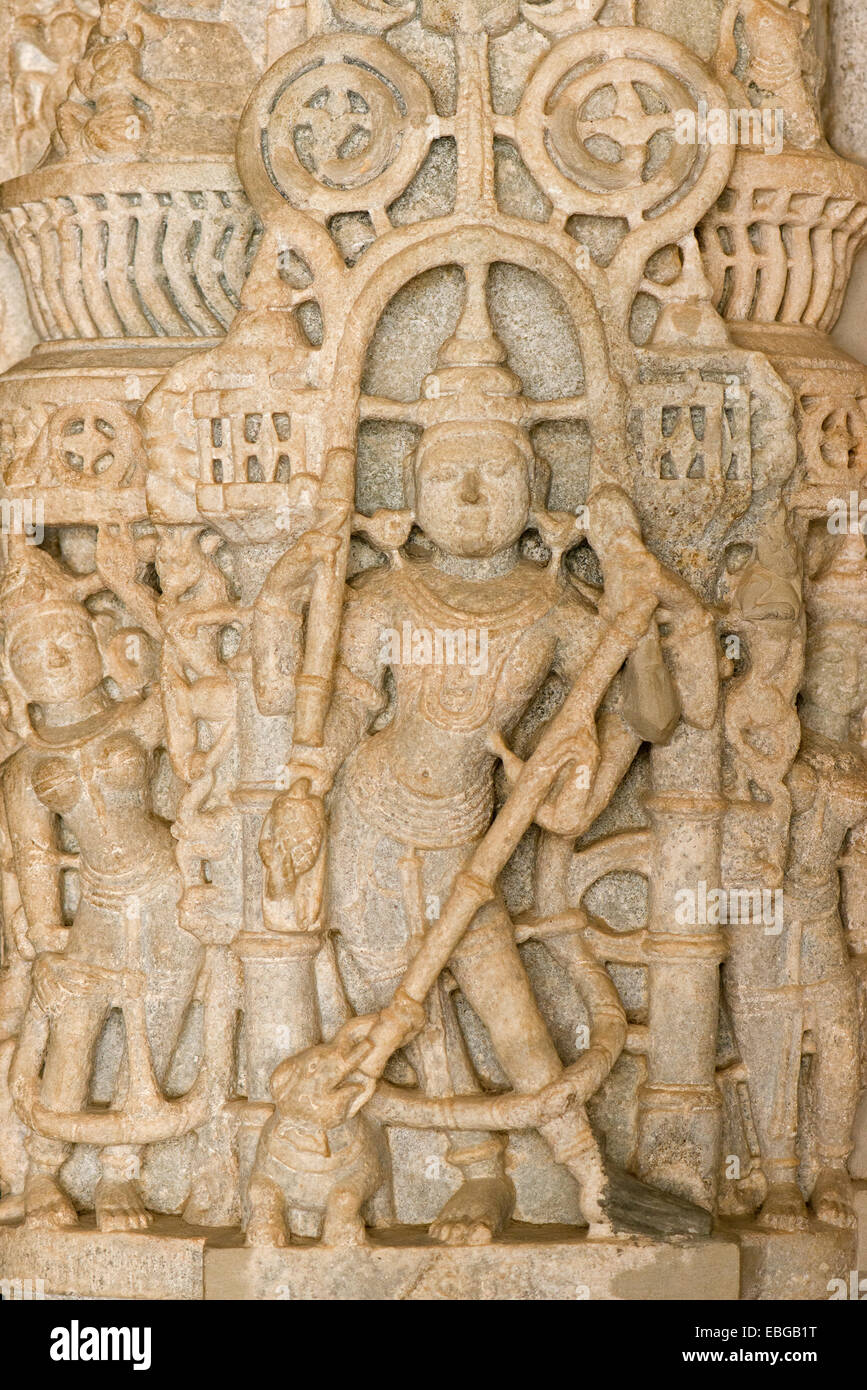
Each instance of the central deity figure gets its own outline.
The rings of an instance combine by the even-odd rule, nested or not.
[[[628,498],[615,487],[598,490],[599,534],[612,540],[602,559],[607,587],[600,610],[574,586],[561,565],[561,553],[581,537],[574,517],[542,510],[538,463],[522,420],[528,412],[520,381],[504,364],[505,353],[488,320],[484,277],[470,275],[462,319],[424,385],[422,437],[406,465],[406,502],[427,546],[392,550],[393,563],[361,573],[347,589],[335,689],[321,748],[295,747],[288,780],[330,797],[325,909],[348,1002],[359,1016],[384,1009],[494,817],[497,761],[511,783],[523,765],[505,744],[552,673],[571,688],[584,670],[603,633],[661,581],[662,568],[644,547]],[[425,1021],[412,1027],[403,1055],[425,1096],[468,1096],[481,1088],[453,1005],[454,984],[486,1028],[499,1063],[515,1090],[533,1095],[561,1077],[563,1070],[515,943],[515,929],[500,891],[480,909],[426,1002]],[[535,818],[545,830],[563,838],[581,834],[603,808],[633,759],[642,738],[623,720],[614,697],[607,713],[557,751],[559,774]],[[464,1179],[430,1228],[434,1238],[447,1243],[490,1242],[510,1218],[516,1194],[504,1166],[505,1139],[498,1134],[464,1129],[450,1132],[447,1158]],[[540,1127],[556,1157],[578,1179],[584,1216],[601,1225],[602,1164],[582,1105]],[[260,847],[272,879],[303,861],[297,802],[290,791],[274,802]],[[272,641],[287,646],[286,598],[292,553],[276,564],[263,591],[264,608],[274,613]],[[523,555],[520,540],[530,526],[551,541],[551,560],[541,564]],[[595,709],[604,697],[610,673],[595,692]],[[313,1234],[300,1219],[296,1234]]]

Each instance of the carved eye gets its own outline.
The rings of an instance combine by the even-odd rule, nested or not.
[[[439,468],[433,475],[433,481],[448,484],[463,482],[466,474],[464,469],[458,466],[446,467]]]

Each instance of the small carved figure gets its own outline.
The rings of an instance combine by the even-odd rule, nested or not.
[[[858,596],[856,582],[864,580],[863,537],[847,538],[808,587],[808,607],[815,626],[804,675],[800,751],[785,780],[790,813],[782,920],[773,929],[761,923],[743,923],[730,929],[730,951],[724,974],[736,1036],[748,1072],[750,1103],[768,1189],[757,1219],[762,1226],[783,1230],[806,1229],[809,1220],[802,1190],[810,1190],[814,1216],[838,1227],[854,1225],[851,1187],[847,1173],[859,1087],[858,1002],[851,950],[859,951],[858,937],[847,937],[840,911],[840,858],[845,839],[867,818],[867,762],[857,744],[849,741],[852,718],[861,706],[859,661],[845,662]],[[802,1088],[802,1061],[811,1055],[809,1084]],[[861,568],[852,565],[852,548],[860,552]]]
[[[168,112],[166,99],[157,87],[141,78],[140,50],[146,36],[158,35],[165,29],[165,22],[145,8],[138,0],[102,0],[100,20],[91,33],[84,56],[75,68],[74,82],[67,99],[57,107],[57,152],[91,159],[103,157],[138,157],[152,130],[154,117]]]
[[[277,1109],[261,1133],[254,1169],[248,1188],[249,1216],[246,1225],[246,1244],[283,1246],[290,1234],[320,1238],[325,1245],[358,1245],[366,1240],[361,1208],[378,1188],[385,1174],[377,1134],[363,1112],[346,1119],[347,1108],[360,1097],[363,1087],[348,1080],[366,1049],[358,1045],[368,1034],[373,1018],[354,1018],[328,1044],[311,1047],[285,1060],[273,1074],[270,1085]]]
[[[800,148],[810,148],[822,140],[817,94],[820,83],[821,70],[815,52],[807,41],[810,34],[809,0],[728,0],[720,25],[721,38],[715,64],[724,85],[734,98],[740,83],[742,92],[751,98],[750,104],[769,110],[783,108],[786,140]]]
[[[757,923],[741,924],[730,931],[739,938],[725,969],[738,1042],[747,1067],[751,1105],[768,1190],[758,1216],[759,1225],[782,1230],[807,1229],[808,1215],[798,1178],[804,1153],[798,1149],[798,1135],[808,1131],[816,1148],[811,1203],[817,1219],[836,1225],[854,1226],[851,1185],[846,1171],[858,1093],[858,1016],[855,983],[839,908],[838,856],[848,831],[867,816],[867,764],[855,745],[843,746],[805,729],[801,752],[787,780],[793,803],[790,855],[784,886],[784,928],[774,933]],[[799,1091],[803,1057],[812,1054],[806,1105],[799,1124]]]
[[[36,13],[19,15],[15,22],[12,53],[12,75],[18,145],[22,165],[26,170],[35,165],[44,154],[51,138],[58,106],[66,99],[93,23],[93,16],[82,12],[86,8],[69,3],[46,16]],[[34,62],[34,50],[40,57]]]
[[[784,780],[799,748],[800,726],[794,704],[802,674],[806,624],[797,573],[781,537],[775,546],[770,533],[759,551],[734,546],[728,579],[730,598],[727,620],[733,632],[745,641],[748,657],[747,671],[735,677],[728,690],[725,709],[725,730],[729,756],[727,793],[741,807],[753,804],[754,814],[765,822],[764,863],[755,867],[766,886],[778,888],[782,879],[791,802]],[[759,844],[751,842],[740,857],[742,873],[752,874],[743,861],[755,860]]]
[[[6,568],[2,587],[5,679],[15,725],[24,745],[3,768],[2,785],[29,948],[34,954],[30,1003],[33,1031],[47,1023],[45,1046],[23,1044],[23,1030],[12,1066],[12,1094],[26,1109],[25,1089],[37,1087],[39,1106],[58,1119],[46,1136],[37,1121],[27,1141],[30,1165],[25,1194],[26,1219],[33,1225],[63,1226],[75,1223],[76,1214],[57,1177],[72,1143],[83,1138],[94,1048],[112,1008],[125,1011],[127,1034],[126,1062],[116,1080],[116,1103],[130,1110],[131,1130],[166,1077],[202,963],[201,946],[178,927],[179,878],[169,827],[150,811],[151,752],[163,738],[159,700],[145,690],[129,699],[112,700],[104,685],[106,671],[94,620],[55,561],[35,547],[21,546]],[[139,1153],[133,1142],[103,1146],[95,1203],[100,1229],[136,1230],[150,1223],[136,1186]],[[78,867],[79,895],[69,927],[64,921],[61,869],[67,862]],[[80,856],[70,861],[57,839],[58,825]],[[40,1083],[27,1073],[45,1057]],[[136,1019],[146,1035],[135,1037]]]

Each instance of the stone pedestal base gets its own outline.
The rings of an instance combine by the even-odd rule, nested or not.
[[[739,1289],[739,1253],[736,1241],[727,1237],[662,1241],[635,1237],[595,1242],[567,1227],[513,1226],[507,1236],[495,1245],[476,1247],[444,1247],[430,1241],[423,1228],[409,1227],[372,1235],[369,1245],[346,1251],[304,1243],[280,1250],[244,1248],[237,1231],[204,1231],[186,1226],[177,1218],[163,1218],[146,1234],[99,1234],[91,1223],[67,1232],[26,1231],[23,1227],[0,1230],[0,1287],[8,1297],[126,1299],[389,1301],[412,1300],[655,1300],[737,1300]]]
[[[831,1280],[844,1280],[848,1289],[853,1271],[867,1272],[867,1186],[857,1190],[860,1235],[815,1223],[807,1233],[764,1233],[745,1221],[726,1222],[722,1233],[707,1239],[679,1238],[667,1241],[638,1237],[593,1241],[569,1228],[516,1225],[495,1246],[444,1247],[430,1241],[422,1228],[408,1227],[371,1235],[370,1243],[361,1249],[337,1250],[306,1243],[279,1250],[244,1248],[238,1232],[195,1229],[174,1218],[159,1218],[147,1234],[100,1234],[89,1217],[75,1230],[48,1231],[0,1227],[0,1296],[115,1299],[227,1300],[653,1300],[829,1300]]]
[[[204,1251],[208,1232],[186,1227],[176,1218],[158,1218],[148,1233],[102,1233],[96,1230],[92,1219],[84,1218],[80,1227],[68,1230],[28,1230],[23,1227],[0,1229],[0,1288],[7,1297],[40,1297],[155,1300],[201,1300],[204,1296]]]
[[[867,1183],[856,1185],[855,1198],[855,1209],[858,1220],[858,1236],[857,1267],[867,1277]]]
[[[857,1269],[858,1233],[813,1222],[810,1230],[797,1233],[769,1232],[738,1224],[737,1233],[741,1249],[741,1296],[742,1300],[827,1301],[831,1297],[830,1281],[843,1279],[848,1287],[851,1272]]]
[[[516,1226],[496,1245],[473,1247],[444,1247],[427,1240],[420,1228],[389,1232],[387,1238],[375,1234],[366,1248],[338,1251],[315,1246],[296,1246],[281,1250],[208,1247],[205,1257],[205,1298],[240,1300],[447,1300],[451,1301],[520,1300],[729,1300],[738,1298],[739,1260],[736,1243],[723,1238],[666,1243],[636,1238],[593,1242],[564,1228]]]

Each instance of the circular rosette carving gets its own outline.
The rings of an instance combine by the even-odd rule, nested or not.
[[[263,215],[285,201],[300,209],[328,217],[336,213],[384,208],[402,193],[422,163],[430,143],[434,109],[430,93],[423,79],[381,40],[359,35],[336,34],[314,39],[284,56],[268,71],[253,94],[242,118],[238,143],[239,168],[251,199]]]
[[[735,153],[732,148],[696,142],[695,133],[701,126],[694,119],[703,101],[708,109],[729,109],[726,97],[698,60],[677,42],[647,30],[606,28],[583,31],[555,44],[529,83],[517,116],[516,132],[523,157],[539,182],[563,210],[625,218],[632,229],[649,219],[676,218],[688,230],[694,222],[691,209],[698,196],[703,211],[719,193]],[[681,217],[676,210],[689,194],[690,211]]]
[[[45,458],[51,478],[59,485],[67,484],[87,488],[128,486],[144,461],[144,450],[138,425],[122,405],[106,401],[92,406],[72,405],[61,408],[53,415],[46,428],[44,443]]]

